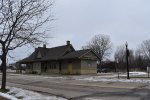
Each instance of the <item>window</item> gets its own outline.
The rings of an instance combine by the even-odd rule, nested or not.
[[[49,69],[56,69],[56,63],[52,63],[49,65]]]

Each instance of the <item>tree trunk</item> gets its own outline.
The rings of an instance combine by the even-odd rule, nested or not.
[[[102,68],[102,60],[99,60],[99,63],[100,67],[98,68]]]
[[[2,80],[1,89],[6,89],[6,52],[5,45],[3,45],[2,50],[3,51],[1,60],[2,62],[1,66],[2,68]]]

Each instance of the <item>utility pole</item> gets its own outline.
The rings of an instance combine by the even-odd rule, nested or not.
[[[127,79],[130,79],[129,74],[129,65],[128,61],[129,53],[128,47],[128,43],[126,41],[126,61],[127,67],[126,65],[127,69]]]

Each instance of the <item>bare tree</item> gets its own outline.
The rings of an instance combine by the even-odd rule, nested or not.
[[[131,68],[135,67],[135,59],[134,50],[133,49],[129,49],[129,59],[128,57],[129,61],[129,67]]]
[[[150,40],[146,40],[142,42],[141,46],[140,50],[141,48],[141,52],[145,59],[148,59],[146,60],[150,61]]]
[[[99,60],[101,66],[103,60],[109,56],[110,56],[112,48],[112,44],[110,40],[109,36],[101,34],[98,35],[95,35],[91,40],[91,41],[86,44],[88,45],[81,47],[84,49],[91,49],[97,53],[98,54],[100,59]]]
[[[126,57],[125,59],[126,55],[125,48],[125,45],[120,45],[122,46],[118,46],[116,52],[115,50],[115,55],[114,56],[115,60],[118,64],[117,68],[118,67],[117,69],[120,69],[118,70],[126,68],[125,67]]]
[[[135,62],[134,60],[135,66],[136,66],[140,69],[144,69],[145,65],[146,65],[145,60],[141,47],[140,46],[136,49],[135,54]]]
[[[150,40],[146,40],[144,41],[140,44],[141,45],[137,47],[139,48],[136,50],[136,57],[135,55],[136,59],[136,64],[141,67],[143,67],[140,69],[144,69],[143,68],[150,65],[149,61],[150,63]]]
[[[5,89],[6,85],[6,58],[8,54],[9,51],[28,44],[35,45],[39,44],[40,43],[45,42],[45,38],[47,35],[42,26],[47,22],[51,20],[51,15],[48,15],[48,12],[50,12],[49,8],[51,7],[53,3],[49,0],[5,0],[1,0],[0,3],[0,38],[1,50],[2,54],[1,57],[2,65],[1,63],[2,69],[2,82],[1,89]]]
[[[115,50],[115,55],[114,56],[115,60],[118,64],[117,68],[118,66],[118,70],[125,70],[126,68],[126,50],[125,45],[120,45],[122,46],[118,46],[116,52]],[[130,52],[129,57],[129,66],[133,66],[134,62],[134,50],[130,49],[129,50],[129,54]]]

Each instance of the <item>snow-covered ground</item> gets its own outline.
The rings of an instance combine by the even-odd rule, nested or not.
[[[27,90],[24,90],[20,88],[13,87],[9,87],[7,88],[11,90],[7,93],[5,93],[5,94],[0,92],[0,96],[4,97],[10,100],[67,100],[67,99],[59,97],[53,96],[47,96],[40,94],[39,93]]]
[[[117,76],[118,77],[118,75],[107,75],[109,76],[105,75],[107,76],[97,76],[83,77],[79,77],[75,79],[78,80],[89,81],[93,82],[91,81],[98,82],[96,81],[105,82],[129,82],[144,83],[150,83],[150,79],[145,79],[147,78],[143,79],[145,78],[131,78],[130,80],[123,78],[119,78],[118,80]],[[147,75],[147,73],[145,72],[130,72],[130,76],[138,76],[141,75],[139,76],[143,75]],[[127,76],[125,72],[124,74],[120,74],[119,76],[126,76]]]
[[[144,72],[129,72],[129,75],[132,76],[137,76],[146,75],[148,73]],[[126,74],[122,74],[121,76],[126,76]]]

